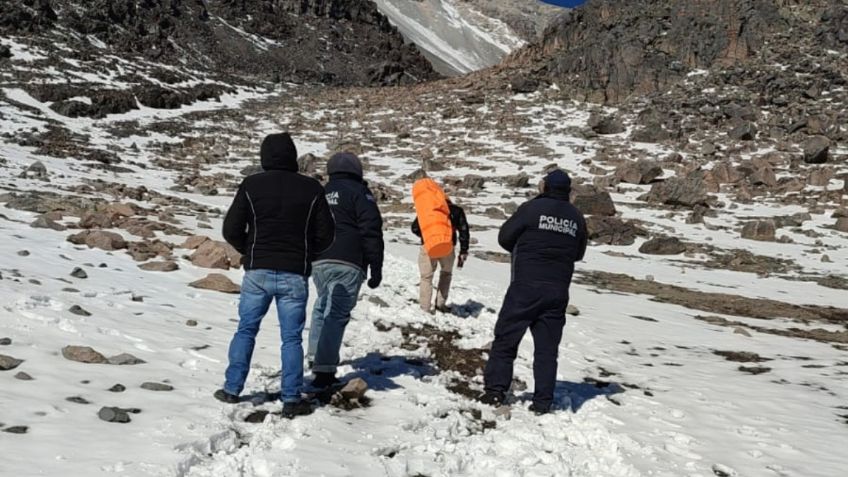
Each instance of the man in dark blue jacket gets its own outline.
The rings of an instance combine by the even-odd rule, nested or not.
[[[282,374],[281,393],[284,417],[311,413],[311,404],[301,399],[303,380],[303,357],[302,334],[305,324],[308,295],[308,278],[314,257],[330,247],[334,239],[334,222],[324,189],[318,181],[298,174],[297,149],[288,133],[280,133],[267,136],[261,146],[262,173],[252,175],[244,179],[224,220],[223,237],[242,254],[245,271],[240,297],[238,329],[230,344],[224,387],[215,393],[215,398],[228,403],[236,403],[244,387],[261,321],[275,300],[281,333]]]
[[[369,287],[373,289],[381,284],[384,253],[381,215],[373,195],[364,181],[362,166],[358,157],[350,153],[336,153],[328,162],[327,171],[330,180],[326,186],[326,197],[335,218],[335,243],[327,250],[318,256],[313,265],[313,280],[316,286],[318,295],[313,311],[307,355],[312,364],[314,379],[312,385],[316,388],[324,388],[337,382],[335,375],[340,358],[339,354],[345,329],[351,317],[351,312],[356,305],[361,285],[370,269]]]
[[[531,330],[535,348],[533,365],[535,385],[535,392],[531,409],[538,414],[549,412],[552,404],[556,379],[558,350],[561,341],[570,286],[575,262],[582,260],[586,250],[588,234],[584,217],[569,201],[571,180],[565,172],[556,169],[545,177],[542,194],[521,206],[502,227],[499,234],[499,245],[512,254],[512,280],[504,301],[495,329],[495,337],[485,372],[485,393],[480,399],[487,404],[501,405],[513,379],[513,364],[521,341],[527,329]]]

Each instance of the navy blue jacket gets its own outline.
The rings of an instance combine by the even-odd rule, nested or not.
[[[335,219],[335,241],[331,247],[317,257],[316,261],[337,261],[354,265],[366,272],[370,268],[372,276],[381,276],[384,254],[384,244],[382,230],[382,217],[373,195],[364,181],[351,174],[341,173],[331,175],[328,183],[325,187],[326,197]]]
[[[570,203],[567,192],[554,191],[545,193],[523,204],[501,228],[498,239],[501,246],[512,254],[512,281],[557,284],[567,288],[570,284],[574,270],[574,263],[583,259],[587,246],[588,236],[585,219],[579,210]]]

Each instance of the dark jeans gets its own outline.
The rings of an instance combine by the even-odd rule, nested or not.
[[[521,340],[529,327],[534,341],[534,359],[533,366],[535,385],[533,402],[537,407],[548,408],[552,403],[556,380],[558,351],[565,323],[565,312],[568,302],[568,288],[555,284],[519,282],[513,282],[508,289],[495,329],[495,337],[485,371],[485,391],[505,394],[509,390],[513,377],[513,366]]]

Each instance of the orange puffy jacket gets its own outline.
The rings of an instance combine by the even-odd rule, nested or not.
[[[445,193],[433,179],[425,178],[417,181],[413,186],[413,198],[423,241],[425,250],[431,258],[436,259],[448,256],[453,251],[453,230],[450,218],[450,211]]]

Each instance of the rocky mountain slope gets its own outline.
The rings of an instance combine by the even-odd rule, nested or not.
[[[315,82],[338,85],[370,85],[411,83],[436,78],[430,66],[413,45],[406,44],[400,35],[369,0],[256,0],[208,2],[209,10],[199,1],[156,1],[142,2],[99,0],[82,2],[70,0],[31,0],[22,2],[3,0],[0,12],[0,33],[28,37],[35,33],[45,49],[53,42],[61,42],[65,47],[64,57],[82,61],[114,54],[126,59],[137,58],[214,74],[271,81]],[[175,73],[164,81],[170,84],[186,79]]]
[[[498,64],[507,54],[527,43],[537,39],[538,33],[561,10],[538,2],[475,0],[374,0],[381,12],[386,15],[408,40],[418,45],[439,72],[448,75],[464,74]]]

